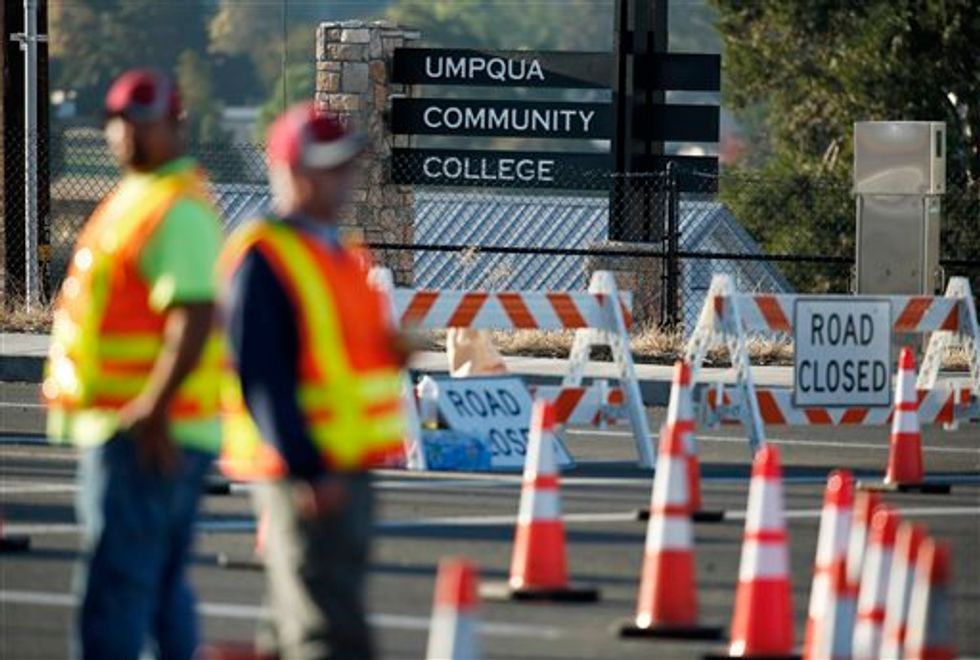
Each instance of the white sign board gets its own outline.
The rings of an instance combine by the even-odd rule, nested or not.
[[[532,399],[522,378],[511,376],[488,377],[457,378],[441,377],[435,379],[439,388],[438,404],[440,416],[449,428],[482,437],[489,443],[491,454],[491,466],[495,469],[523,469],[529,435]],[[574,462],[561,440],[555,435],[555,455],[559,467],[571,467]]]
[[[794,407],[823,407],[888,406],[891,402],[891,314],[889,301],[878,298],[825,297],[797,298],[794,309]]]

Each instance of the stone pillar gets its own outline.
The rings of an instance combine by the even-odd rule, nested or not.
[[[413,187],[390,184],[389,161],[392,147],[408,146],[408,136],[392,136],[385,118],[392,95],[408,93],[407,86],[394,84],[390,81],[394,50],[419,38],[419,32],[403,29],[387,21],[322,22],[317,30],[315,99],[318,108],[331,111],[369,136],[370,146],[364,158],[361,183],[343,220],[344,228],[359,235],[368,242],[412,244],[414,240]],[[396,284],[411,285],[413,253],[409,250],[389,250],[376,252],[377,260],[394,271]]]

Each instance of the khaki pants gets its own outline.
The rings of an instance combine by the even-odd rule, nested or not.
[[[368,660],[374,656],[365,610],[365,582],[373,517],[373,495],[368,474],[345,476],[349,496],[346,508],[334,516],[305,520],[298,516],[292,498],[292,488],[288,482],[260,483],[255,492],[255,503],[259,515],[268,515],[264,557],[267,581],[268,603],[272,611],[272,621],[258,632],[258,647],[263,652],[278,653],[283,660],[345,659]]]

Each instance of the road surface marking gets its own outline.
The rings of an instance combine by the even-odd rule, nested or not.
[[[860,449],[889,450],[889,445],[886,439],[879,443],[814,440],[799,440],[776,438],[766,438],[767,441],[775,444],[792,446],[793,445],[817,447]],[[585,435],[632,438],[633,434],[629,431],[609,430],[568,429],[565,432],[577,435]],[[980,455],[980,448],[938,446],[934,445],[924,445],[923,450],[932,452]],[[747,444],[747,439],[734,436],[724,436],[696,434],[696,439],[700,441],[724,443],[736,443]]]
[[[77,486],[73,484],[53,483],[13,482],[8,480],[4,480],[0,482],[0,495],[50,494],[60,493],[60,494],[77,492]]]
[[[49,607],[71,608],[77,606],[77,598],[72,594],[53,592],[11,590],[1,590],[0,595],[0,603]],[[481,634],[496,636],[554,640],[562,637],[562,631],[556,627],[500,622],[484,622],[479,625]],[[255,620],[268,615],[268,611],[262,607],[229,603],[199,602],[198,612],[204,617],[230,619]],[[384,613],[369,615],[369,623],[378,628],[418,631],[429,631],[430,619],[426,617]]]
[[[435,517],[404,520],[384,520],[376,522],[375,526],[378,531],[406,530],[439,527],[482,527],[509,526],[515,524],[516,514]],[[247,533],[255,531],[256,525],[253,518],[237,518],[233,519],[213,519],[200,521],[196,528],[199,533]],[[901,514],[912,516],[966,517],[980,516],[980,506],[950,506],[946,507],[896,507]],[[613,512],[585,512],[564,514],[563,521],[567,523],[594,524],[636,521],[635,511],[617,511]],[[4,526],[9,534],[44,535],[77,533],[81,527],[73,523],[35,524],[29,523],[11,523]],[[818,519],[822,513],[820,508],[785,510],[786,519]],[[745,520],[745,510],[727,510],[724,515],[727,520]]]

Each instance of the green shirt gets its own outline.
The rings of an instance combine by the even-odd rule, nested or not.
[[[215,267],[223,239],[220,221],[212,208],[196,199],[185,198],[177,201],[170,209],[148,240],[139,257],[139,268],[150,291],[149,306],[160,313],[175,305],[214,301],[216,293]],[[49,414],[49,437],[83,445],[99,444],[113,435],[116,429],[114,415],[106,415],[104,411],[84,411]],[[172,422],[171,431],[176,441],[185,446],[216,452],[220,445],[220,427],[218,418],[202,420]],[[121,182],[117,195],[136,193],[156,177],[176,173],[196,166],[196,162],[189,156],[170,161],[152,173],[130,173]]]

